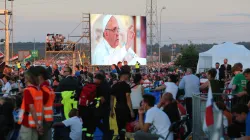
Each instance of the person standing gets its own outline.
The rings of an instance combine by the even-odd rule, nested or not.
[[[114,64],[111,65],[111,71],[112,69],[111,73],[116,74],[117,74],[116,65]]]
[[[94,82],[97,86],[96,93],[96,98],[100,98],[101,104],[98,110],[100,110],[97,112],[99,112],[97,116],[99,116],[97,126],[103,133],[103,140],[108,140],[112,139],[112,135],[110,129],[109,117],[110,113],[110,105],[111,87],[107,81],[105,77],[105,74],[101,72],[100,72],[95,75]],[[101,122],[102,119],[102,124]]]
[[[46,51],[51,51],[51,46],[50,39],[49,38],[50,34],[47,34],[46,39],[46,44],[47,46]]]
[[[222,74],[220,76],[220,80],[224,80],[225,82],[225,79],[229,78],[230,73],[231,75],[231,70],[232,68],[230,64],[228,64],[228,59],[224,59],[224,64],[222,64],[220,68],[220,72],[218,73]]]
[[[22,103],[21,108],[19,112],[19,118],[18,122],[21,126],[21,128],[19,134],[19,140],[38,140],[38,134],[41,135],[43,134],[43,129],[42,125],[43,117],[43,95],[42,91],[38,89],[38,80],[36,76],[35,77],[36,69],[32,66],[30,69],[26,71],[25,76],[25,83],[27,87],[24,90]]]
[[[248,95],[248,102],[250,99],[250,68],[248,68],[243,72],[245,73],[243,73],[246,79],[247,80],[248,80],[246,87],[246,93],[244,93]]]
[[[52,79],[54,80],[53,85],[55,87],[57,87],[60,81],[59,77],[60,73],[58,69],[58,65],[56,64],[54,64],[53,67],[53,72]]]
[[[31,66],[31,62],[29,61],[27,61],[25,67],[25,71],[29,69]]]
[[[50,67],[50,63],[48,62],[46,62],[46,70],[49,76],[50,79],[52,75],[52,68]]]
[[[118,74],[120,74],[122,71],[122,62],[119,61],[117,64],[117,68],[116,69]]]
[[[56,92],[71,91],[79,90],[78,83],[78,82],[77,78],[73,77],[72,74],[72,69],[69,67],[65,67],[64,70],[63,75],[64,77],[60,82],[57,88],[56,87]]]
[[[125,72],[130,73],[131,69],[129,65],[128,67],[128,62],[126,61],[124,61],[124,64],[121,68],[122,71]]]
[[[133,82],[131,86],[131,92],[132,90],[131,94],[132,106],[135,116],[134,121],[137,118],[138,114],[138,109],[140,108],[140,104],[143,98],[142,97],[144,93],[144,88],[141,84],[142,76],[140,74],[136,74],[133,78]]]
[[[4,57],[0,58],[0,73],[3,73],[5,66]]]
[[[140,63],[137,61],[135,65],[136,73],[140,72]]]
[[[193,74],[192,69],[188,68],[187,69],[186,75],[182,78],[182,80],[180,82],[179,87],[180,89],[184,89],[185,95],[185,100],[187,112],[189,115],[191,119],[192,117],[192,98],[193,94],[200,94],[200,89],[199,91],[200,85],[200,81],[198,77]]]
[[[52,89],[49,85],[48,78],[49,80],[49,76],[45,68],[41,66],[36,66],[37,72],[38,73],[37,75],[39,79],[40,88],[43,93],[44,101],[43,99],[44,107],[44,119],[43,124],[44,132],[42,136],[39,136],[39,140],[50,140],[52,137],[52,132],[51,127],[53,123],[53,116],[54,112],[53,111],[53,107],[55,96],[55,94]]]
[[[216,61],[215,67],[216,71],[216,75],[215,80],[221,80],[220,77],[221,79],[220,74],[220,64],[217,62]]]
[[[132,107],[132,103],[130,95],[131,91],[130,85],[125,82],[128,80],[129,74],[127,73],[123,73],[123,71],[120,75],[120,79],[117,83],[112,86],[111,93],[111,112],[110,114],[113,119],[114,115],[114,110],[115,110],[116,117],[118,129],[118,131],[119,137],[118,135],[119,140],[125,140],[126,126],[126,124],[132,119],[130,118],[134,118],[134,113]],[[114,100],[116,97],[116,105],[114,109],[114,101]]]
[[[242,72],[243,66],[241,63],[236,63],[233,67],[233,72],[235,75],[234,80],[233,78],[232,89],[232,94],[235,95],[236,95],[233,100],[233,104],[236,104],[240,102],[240,103],[244,103],[245,99],[246,97],[247,99],[247,96],[241,92],[244,92],[246,88],[247,84],[248,81],[246,79]]]

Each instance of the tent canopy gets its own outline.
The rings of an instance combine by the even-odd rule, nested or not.
[[[199,58],[197,66],[197,70],[196,73],[204,72],[205,70],[216,67],[215,66],[216,61],[217,62],[221,64],[223,64],[223,61],[226,57],[228,60],[228,64],[234,65],[234,64],[239,62],[243,64],[243,68],[250,68],[250,62],[249,64],[250,58],[250,51],[242,45],[238,45],[233,43],[227,42],[222,44],[216,45],[215,44],[212,48],[205,52],[199,53]]]

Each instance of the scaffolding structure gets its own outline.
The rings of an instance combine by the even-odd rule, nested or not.
[[[45,57],[46,61],[53,63],[58,62],[67,62],[70,66],[75,66],[77,64],[82,64],[89,63],[90,61],[90,14],[87,14],[83,13],[82,15],[82,19],[80,23],[68,36],[68,41],[63,44],[66,47],[63,47],[63,49],[59,51],[47,51],[45,45]],[[82,31],[81,35],[71,35],[81,24],[82,26]],[[73,71],[74,71],[74,67],[73,67]],[[75,41],[70,41],[73,40]]]
[[[4,15],[5,17],[5,22],[0,21],[5,27],[4,29],[0,28],[0,30],[4,30],[5,32],[5,38],[3,42],[5,43],[4,52],[4,58],[5,64],[9,64],[10,59],[9,44],[10,39],[9,32],[10,30],[12,33],[12,51],[13,49],[13,0],[8,0],[12,2],[11,5],[11,10],[7,10],[7,0],[4,1],[5,7],[5,9],[0,9],[0,15]],[[11,29],[9,29],[10,18],[11,16]],[[13,57],[13,52],[12,55]]]
[[[153,62],[153,49],[152,51],[153,45],[154,45],[159,42],[158,39],[158,26],[157,9],[157,0],[147,0],[146,3],[146,10],[147,26],[147,41],[150,41],[146,43],[149,44],[150,44],[150,51],[149,55],[151,56],[151,60],[147,60],[150,61],[152,64]]]

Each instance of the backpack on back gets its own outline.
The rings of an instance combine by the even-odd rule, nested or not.
[[[87,106],[91,104],[94,100],[96,96],[96,85],[94,84],[87,83],[89,84],[85,84],[82,89],[79,99],[79,105],[82,106]]]

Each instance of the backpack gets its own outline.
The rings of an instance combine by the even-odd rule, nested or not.
[[[94,100],[96,96],[96,88],[97,88],[95,84],[92,84],[88,83],[84,85],[81,92],[79,99],[79,105],[82,106],[87,106],[91,104]]]

